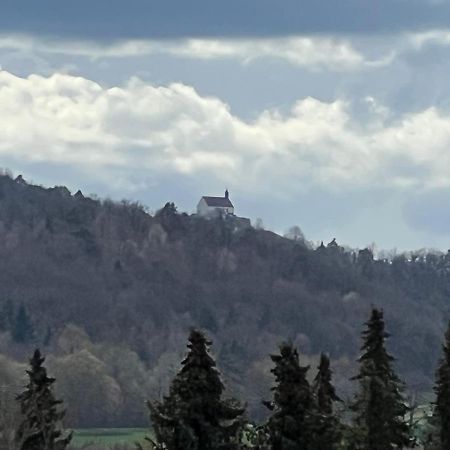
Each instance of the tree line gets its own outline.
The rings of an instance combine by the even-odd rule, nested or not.
[[[237,230],[224,220],[207,220],[180,212],[170,203],[153,214],[136,204],[95,199],[71,193],[65,188],[46,188],[25,183],[23,179],[0,175],[0,374],[5,371],[4,356],[14,368],[27,359],[33,349],[38,346],[47,356],[47,367],[59,379],[57,394],[64,397],[68,406],[68,422],[73,428],[95,423],[99,427],[145,425],[148,418],[138,399],[155,397],[154,392],[166,391],[189,325],[205,330],[214,341],[214,349],[229,391],[247,401],[247,413],[253,420],[262,421],[266,414],[260,401],[271,382],[267,350],[287,337],[302,350],[303,361],[317,359],[324,348],[333,356],[334,382],[342,397],[349,395],[353,387],[346,374],[356,373],[355,362],[360,343],[357,324],[363,322],[371,306],[381,299],[396,337],[389,348],[399,358],[398,373],[421,393],[432,391],[443,325],[441,317],[447,317],[450,291],[450,253],[418,252],[399,255],[345,248],[330,238],[318,246],[305,242],[298,228],[291,229],[284,237],[256,228]],[[60,346],[68,325],[75,327],[93,343],[80,346]],[[80,400],[76,379],[85,386],[92,386],[92,394]],[[134,362],[122,364],[125,351]],[[140,379],[129,389],[125,380]]]
[[[428,450],[448,450],[450,446],[450,324],[445,336],[442,356],[436,374],[435,392],[436,398],[432,406],[432,413],[427,419],[425,437],[420,441],[414,432],[415,420],[404,395],[404,384],[397,375],[393,366],[394,358],[386,349],[385,342],[388,337],[382,311],[374,307],[362,333],[361,355],[358,360],[359,368],[357,375],[352,378],[358,385],[353,399],[347,405],[340,399],[333,384],[329,357],[322,353],[313,383],[308,382],[307,374],[311,367],[302,365],[298,351],[291,342],[281,343],[278,353],[270,355],[273,365],[271,371],[275,379],[271,398],[262,402],[269,411],[269,418],[260,424],[251,424],[245,416],[245,406],[237,400],[225,397],[225,387],[210,350],[212,343],[201,330],[192,329],[188,339],[188,350],[180,369],[171,382],[169,392],[160,400],[151,400],[148,404],[152,428],[152,437],[137,445],[138,449],[149,447],[155,450],[368,450],[404,449],[419,446]],[[4,421],[0,421],[0,450],[64,450],[70,443],[73,432],[65,431],[62,425],[65,413],[61,401],[55,398],[52,389],[55,379],[48,376],[40,351],[36,350],[30,361],[27,387],[16,399],[20,407],[20,419],[12,434]],[[7,435],[12,437],[8,447],[5,443]]]

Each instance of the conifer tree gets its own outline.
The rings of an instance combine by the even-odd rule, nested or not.
[[[310,419],[311,437],[311,443],[309,447],[310,450],[331,450],[336,448],[340,443],[342,435],[341,425],[334,413],[334,403],[342,400],[337,395],[334,387],[332,383],[332,374],[329,357],[322,352],[317,374],[314,380],[313,387],[313,391],[315,402],[315,407]]]
[[[442,449],[450,449],[450,322],[445,335],[445,343],[443,346],[443,356],[440,362],[436,375],[436,384],[435,388],[436,396],[436,402],[434,415],[436,416],[436,424],[438,424],[440,445]]]
[[[275,376],[276,384],[273,388],[273,402],[262,402],[273,412],[267,424],[272,450],[307,450],[310,439],[309,420],[313,404],[311,390],[306,377],[309,366],[305,367],[300,366],[298,353],[291,343],[285,343],[280,346],[280,355],[270,355],[275,366],[271,371]]]
[[[329,357],[323,352],[321,356],[317,374],[314,381],[313,390],[317,399],[318,411],[323,414],[330,415],[333,413],[333,406],[334,402],[341,401],[337,395],[334,387],[332,383],[332,374]]]
[[[351,408],[355,412],[354,419],[352,449],[379,450],[400,449],[408,446],[411,442],[409,430],[405,418],[408,409],[402,396],[403,385],[394,371],[392,366],[394,359],[385,349],[385,341],[390,335],[386,333],[382,310],[373,309],[369,321],[365,324],[367,328],[362,333],[363,340],[362,353],[358,361],[360,365],[359,373],[355,378],[359,383],[359,391]]]
[[[24,392],[17,396],[17,401],[19,402],[22,419],[15,436],[16,446],[17,450],[64,450],[68,445],[72,437],[72,433],[65,433],[62,428],[61,422],[66,412],[60,409],[61,400],[56,400],[52,392],[52,385],[56,379],[48,377],[45,367],[41,366],[46,358],[41,357],[39,350],[36,350],[30,361],[31,369],[27,371],[29,377],[29,381]]]
[[[149,402],[150,414],[156,438],[156,446],[170,450],[199,450],[234,449],[238,447],[237,438],[244,410],[236,401],[222,399],[224,388],[214,360],[209,353],[210,342],[199,330],[192,330],[188,340],[188,353],[181,363],[182,367],[172,382],[168,396],[164,398],[162,402]]]

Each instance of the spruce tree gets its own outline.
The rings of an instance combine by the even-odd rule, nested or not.
[[[409,430],[405,418],[408,409],[402,395],[403,384],[395,373],[392,366],[394,359],[385,349],[385,341],[390,335],[386,333],[383,316],[383,312],[377,309],[373,309],[369,321],[365,324],[367,328],[362,333],[363,340],[362,353],[359,359],[360,368],[357,376],[353,378],[359,382],[359,391],[351,408],[354,412],[354,419],[352,449],[379,450],[400,449],[408,446],[411,442]]]
[[[271,371],[275,376],[276,384],[273,388],[273,402],[262,402],[273,412],[267,423],[271,446],[273,450],[307,450],[310,439],[309,421],[313,404],[310,386],[306,378],[306,374],[310,367],[300,367],[298,351],[290,343],[285,343],[280,346],[280,355],[270,355],[275,366]]]
[[[330,415],[333,414],[333,406],[334,402],[341,401],[337,395],[334,387],[332,383],[332,372],[330,366],[330,362],[329,358],[326,354],[322,353],[321,356],[317,374],[314,381],[313,388],[317,401],[318,411],[322,414]]]
[[[164,398],[162,402],[149,402],[150,414],[154,429],[157,447],[172,450],[199,450],[234,449],[238,447],[237,438],[244,410],[236,401],[222,399],[224,388],[214,360],[209,353],[209,348],[212,343],[198,330],[192,330],[188,340],[188,353],[181,363],[182,367],[172,382],[168,396]]]
[[[62,428],[61,422],[66,412],[60,408],[61,400],[56,400],[52,392],[52,386],[56,379],[48,377],[45,367],[41,366],[46,358],[41,357],[39,350],[36,350],[30,361],[31,369],[27,371],[29,377],[29,381],[24,392],[17,396],[17,400],[19,403],[22,420],[17,430],[15,438],[17,450],[64,450],[68,445],[72,437],[72,433],[65,433]]]
[[[340,423],[334,413],[334,403],[342,401],[337,395],[334,387],[332,383],[332,374],[329,357],[322,352],[317,374],[314,380],[313,387],[315,406],[310,418],[311,439],[310,450],[331,450],[337,448],[340,443],[342,435],[342,428]]]
[[[443,356],[440,362],[436,375],[436,384],[435,389],[436,397],[436,401],[434,414],[439,431],[439,435],[440,447],[443,449],[450,449],[450,322],[445,337],[445,342],[443,346]]]

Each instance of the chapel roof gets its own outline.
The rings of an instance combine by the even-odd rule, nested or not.
[[[208,206],[213,207],[234,207],[229,198],[225,197],[221,197],[203,196],[202,199],[204,199]]]

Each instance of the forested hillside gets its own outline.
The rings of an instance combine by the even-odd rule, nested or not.
[[[78,192],[73,196],[64,186],[46,189],[4,174],[0,178],[0,331],[0,382],[11,391],[22,381],[15,375],[24,371],[21,364],[34,346],[39,345],[49,355],[47,364],[60,382],[58,389],[66,401],[72,426],[138,425],[148,423],[143,399],[160,397],[177,368],[189,328],[195,326],[205,329],[214,342],[214,352],[230,393],[247,402],[249,413],[256,417],[262,414],[260,399],[269,395],[271,362],[268,356],[282,340],[290,339],[310,361],[315,363],[321,350],[329,352],[333,363],[337,387],[342,397],[349,393],[348,378],[355,374],[354,362],[359,353],[361,327],[372,305],[384,308],[386,321],[392,334],[389,350],[398,358],[397,367],[412,391],[426,392],[431,389],[442,337],[450,312],[450,254],[421,253],[395,256],[392,260],[375,260],[370,250],[346,250],[334,242],[316,249],[301,239],[289,239],[261,229],[236,227],[234,221],[208,220],[177,212],[173,204],[168,204],[151,217],[139,204],[93,200]]]

